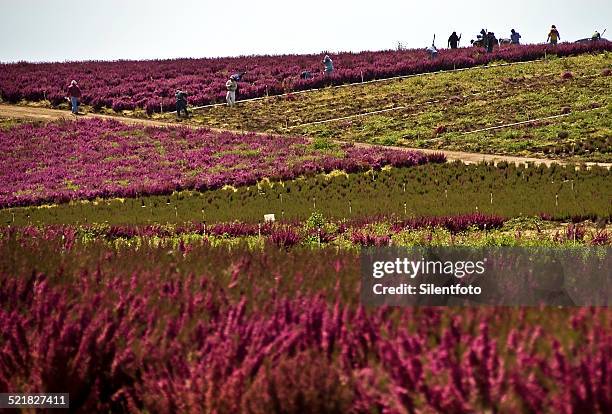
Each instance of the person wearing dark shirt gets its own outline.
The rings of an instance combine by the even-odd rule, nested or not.
[[[70,85],[68,88],[68,93],[70,98],[71,106],[71,110],[73,114],[77,114],[78,112],[78,107],[79,103],[78,101],[81,96],[81,91],[76,81],[77,80],[72,80]]]
[[[448,46],[452,49],[457,49],[458,47],[459,42],[461,38],[461,36],[457,36],[456,32],[453,32],[449,38],[448,41]]]
[[[177,117],[179,118],[181,117],[181,113],[184,112],[185,116],[185,117],[189,117],[189,113],[187,109],[187,93],[183,91],[179,90],[177,90],[175,94],[176,101],[176,105]]]
[[[511,31],[511,44],[517,45],[521,43],[520,42],[521,35],[513,29]]]
[[[487,40],[486,45],[487,53],[492,53],[494,48],[494,46],[498,45],[498,41],[493,32],[488,32],[486,36]]]

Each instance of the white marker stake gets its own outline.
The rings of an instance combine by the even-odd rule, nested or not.
[[[491,191],[490,196],[490,203],[493,204],[493,195]]]

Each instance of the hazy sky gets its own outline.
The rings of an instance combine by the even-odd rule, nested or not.
[[[606,24],[612,24],[612,0],[492,0],[432,1],[390,0],[361,1],[357,0],[231,0],[227,1],[189,0],[0,0],[0,61],[61,61],[68,60],[227,56],[247,54],[266,54],[374,50],[394,48],[399,40],[410,47],[426,47],[432,42],[433,33],[437,34],[437,47],[446,46],[446,40],[453,30],[463,34],[462,44],[466,45],[483,26],[495,32],[498,37],[509,37],[510,28],[516,28],[522,35],[525,42],[536,43],[545,41],[550,24],[556,24],[563,40],[573,40],[590,36],[595,29],[603,30]]]

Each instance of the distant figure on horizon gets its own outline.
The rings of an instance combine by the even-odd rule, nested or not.
[[[238,87],[237,81],[236,80],[234,76],[231,76],[226,83],[226,87],[227,91],[226,98],[227,105],[231,107],[235,104],[236,100],[236,91]]]
[[[492,53],[495,45],[498,45],[498,41],[493,32],[488,32],[486,35],[486,43],[487,53]]]
[[[333,72],[334,68],[333,66],[333,62],[329,55],[326,54],[322,62],[324,66],[324,72],[325,76],[330,76]]]
[[[515,45],[519,45],[520,43],[520,41],[521,35],[513,29],[511,31],[511,44]]]
[[[597,30],[593,33],[592,38],[592,40],[596,41],[601,39],[601,35]]]
[[[185,117],[189,117],[189,114],[187,108],[187,93],[178,89],[177,88],[175,95],[176,101],[176,105],[177,117],[180,118],[181,116],[181,112],[184,112],[185,116]]]
[[[482,47],[485,47],[483,48],[488,49],[488,39],[487,32],[485,29],[481,29],[480,34],[480,38],[482,41]]]
[[[552,26],[547,38],[547,42],[550,42],[551,45],[557,45],[558,41],[561,40],[560,35],[555,25],[552,25]]]
[[[71,104],[71,112],[76,115],[78,112],[79,99],[81,96],[81,90],[78,85],[76,81],[77,80],[72,80],[69,87],[68,88],[68,92]]]
[[[448,40],[448,46],[452,49],[457,49],[458,47],[458,45],[461,39],[461,36],[457,36],[456,32],[454,31],[451,35]]]
[[[438,50],[434,44],[432,44],[432,45],[426,48],[426,50],[429,54],[430,55],[430,59],[434,59],[437,57],[438,51]]]

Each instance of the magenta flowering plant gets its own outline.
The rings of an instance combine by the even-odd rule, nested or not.
[[[359,304],[359,254],[335,249],[282,249],[269,245],[257,253],[239,244],[229,249],[211,247],[204,243],[194,246],[125,246],[118,250],[96,240],[80,244],[67,229],[56,228],[55,234],[40,238],[32,231],[27,244],[19,244],[12,229],[0,239],[0,392],[69,392],[73,412],[255,412],[389,412],[410,413],[429,412],[608,413],[612,402],[610,311],[606,308],[365,308]]]
[[[428,155],[412,151],[402,151],[380,148],[361,148],[346,143],[333,152],[311,148],[307,138],[208,131],[204,129],[139,127],[126,125],[120,122],[95,119],[85,119],[75,122],[62,122],[43,124],[23,124],[0,132],[0,151],[3,155],[0,161],[0,207],[103,197],[131,197],[147,194],[164,194],[183,189],[205,190],[218,188],[227,184],[237,186],[252,184],[264,178],[285,180],[304,175],[341,170],[352,172],[389,165],[402,167],[434,162],[445,162],[445,157],[439,154]]]
[[[441,50],[435,60],[430,60],[425,50],[412,50],[347,53],[339,53],[333,56],[335,69],[332,76],[323,76],[320,55],[251,56],[231,58],[220,58],[106,62],[26,63],[0,64],[0,94],[5,102],[34,101],[49,100],[54,107],[65,101],[67,83],[72,79],[78,79],[83,92],[82,101],[96,110],[107,108],[119,111],[139,108],[151,113],[175,109],[174,93],[177,88],[189,92],[189,102],[194,105],[202,105],[224,101],[226,80],[233,72],[246,71],[239,88],[239,99],[245,99],[335,85],[429,72],[473,67],[495,61],[517,62],[543,58],[547,52],[562,56],[601,51],[612,51],[612,42],[600,41],[583,44],[561,44],[552,49],[546,45],[528,45],[497,48],[492,54],[482,53],[482,48],[464,48],[453,50]],[[309,79],[300,79],[301,71],[309,71],[314,75]]]

